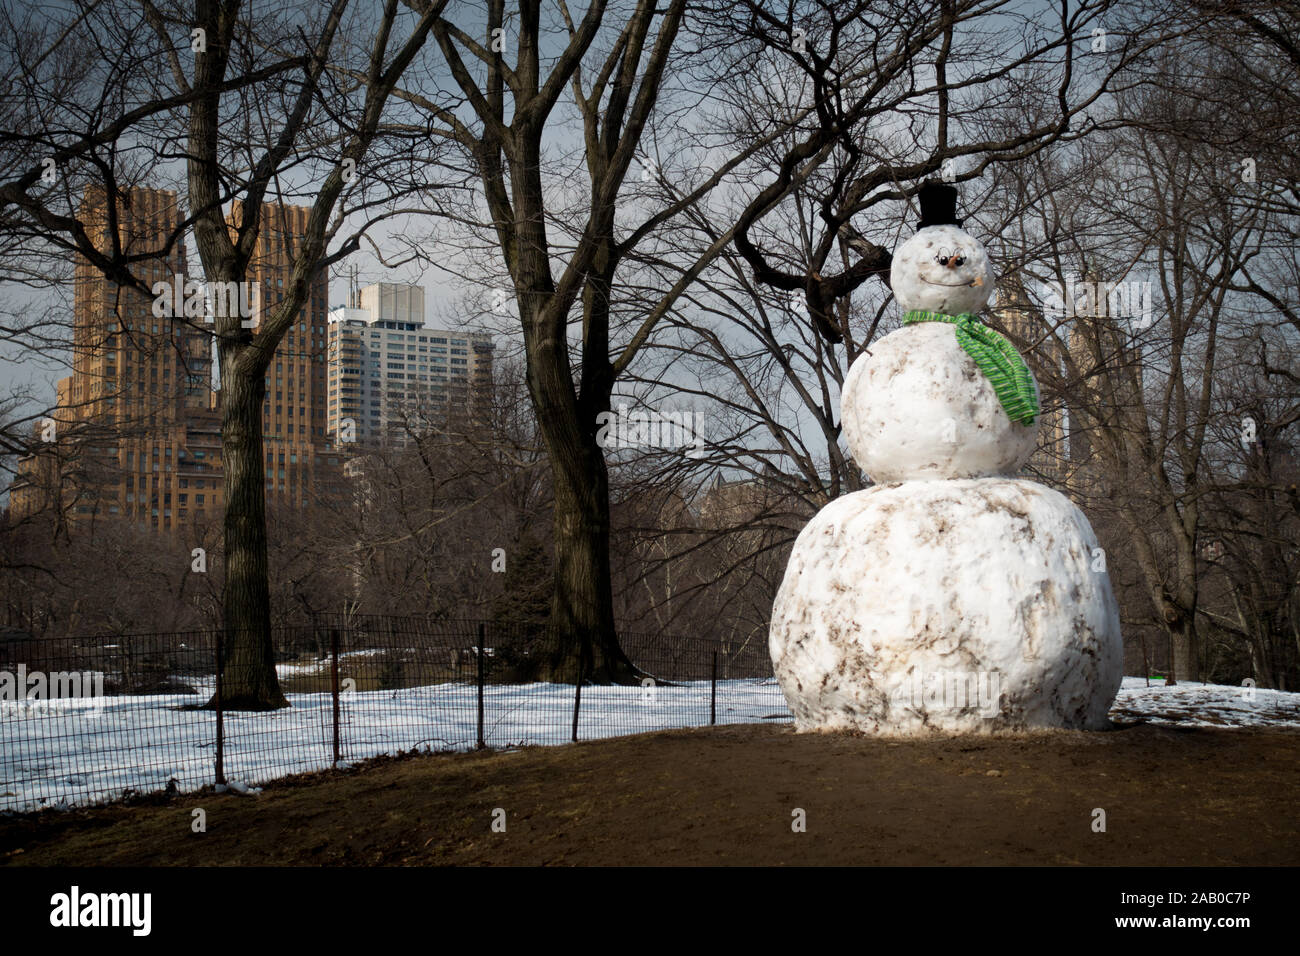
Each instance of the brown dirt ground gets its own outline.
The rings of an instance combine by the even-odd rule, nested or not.
[[[838,735],[797,735],[787,726],[748,725],[664,732],[560,747],[388,760],[355,771],[321,774],[273,785],[256,796],[196,794],[156,805],[122,806],[0,820],[0,862],[9,865],[382,865],[491,864],[516,865],[873,864],[1295,865],[1300,862],[1300,734],[1269,730],[1185,730],[1142,724],[1104,733],[1050,732],[1026,736],[895,741]],[[207,833],[191,832],[192,809],[206,809]],[[506,810],[506,833],[491,832],[493,808]],[[1092,832],[1093,808],[1106,810],[1106,833]],[[792,832],[793,809],[806,810],[807,832]]]

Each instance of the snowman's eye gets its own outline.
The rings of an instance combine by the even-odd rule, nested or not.
[[[959,267],[965,263],[965,258],[961,256],[957,256],[954,260],[954,264]]]

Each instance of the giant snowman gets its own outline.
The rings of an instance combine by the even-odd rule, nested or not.
[[[843,429],[853,456],[875,485],[832,501],[813,518],[797,539],[773,608],[769,652],[798,730],[851,730],[890,736],[1008,731],[1036,728],[1102,729],[1121,681],[1122,645],[1117,608],[1096,537],[1086,517],[1063,494],[1015,476],[1037,445],[1038,386],[1011,344],[975,318],[993,294],[994,274],[985,250],[955,219],[956,189],[936,184],[923,188],[921,227],[894,255],[890,285],[904,313],[904,326],[873,344],[851,367],[841,395]]]

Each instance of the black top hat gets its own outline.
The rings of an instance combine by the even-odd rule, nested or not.
[[[923,184],[918,194],[921,211],[921,218],[917,228],[941,225],[954,225],[960,228],[963,220],[956,218],[956,207],[958,192],[955,186],[931,180]]]

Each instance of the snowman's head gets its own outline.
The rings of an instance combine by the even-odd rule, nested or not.
[[[896,299],[904,311],[922,310],[949,314],[974,313],[986,307],[993,295],[995,274],[983,245],[958,226],[945,224],[922,227],[894,253],[891,271],[891,287]]]

